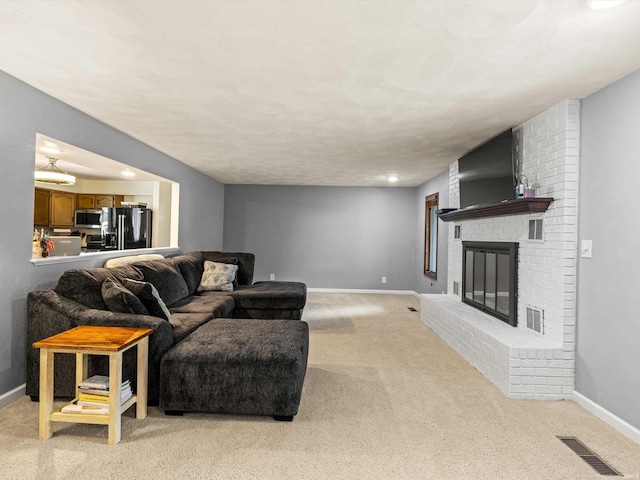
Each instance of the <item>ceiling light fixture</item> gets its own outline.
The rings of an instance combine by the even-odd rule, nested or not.
[[[136,175],[135,173],[129,170],[125,170],[121,172],[121,175],[127,177],[135,177]]]
[[[605,9],[614,7],[624,3],[625,0],[587,0],[587,4],[589,8],[597,10]]]
[[[388,181],[392,183],[394,183],[398,181],[399,179],[397,176],[393,175],[392,175],[388,177]]]
[[[71,185],[75,184],[76,178],[59,169],[56,165],[57,160],[59,159],[48,157],[49,163],[46,167],[36,170],[34,174],[35,181],[60,185]]]
[[[62,153],[62,151],[56,147],[54,146],[43,146],[39,149],[43,152],[51,154],[57,154]]]

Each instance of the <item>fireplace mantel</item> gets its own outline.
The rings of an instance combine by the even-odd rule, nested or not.
[[[437,216],[443,221],[448,222],[500,216],[545,212],[554,199],[550,197],[545,197],[541,198],[527,198],[507,200],[495,203],[473,206],[462,209],[440,214]]]

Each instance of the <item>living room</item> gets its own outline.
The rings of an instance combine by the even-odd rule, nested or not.
[[[32,290],[51,287],[65,269],[99,267],[105,260],[83,259],[70,264],[33,265],[28,241],[32,230],[34,142],[38,132],[180,183],[180,202],[179,251],[208,250],[250,251],[256,255],[256,280],[277,279],[303,281],[320,295],[316,304],[326,303],[332,290],[341,292],[436,293],[448,292],[449,224],[438,222],[438,279],[423,276],[425,196],[438,192],[440,207],[451,207],[449,166],[462,155],[452,156],[446,166],[417,186],[361,186],[225,184],[118,130],[116,124],[105,123],[24,81],[7,70],[0,73],[2,160],[6,180],[0,196],[4,204],[3,229],[0,235],[2,276],[0,282],[0,406],[8,405],[24,396],[26,320],[26,294]],[[634,181],[639,173],[640,140],[636,134],[640,121],[640,71],[630,66],[579,99],[580,110],[578,212],[576,240],[593,240],[593,258],[576,257],[575,388],[574,400],[638,443],[640,418],[636,400],[640,395],[640,377],[637,371],[636,339],[640,337],[640,327],[633,314],[635,297],[629,287],[640,260],[631,253],[639,227],[621,215],[635,199]],[[541,98],[538,111],[510,126],[516,127],[574,96],[565,95],[550,103]],[[638,8],[629,1],[627,17],[637,18]],[[476,143],[500,132],[498,126]],[[637,52],[627,46],[625,52],[638,58]],[[506,100],[503,109],[513,108]],[[571,81],[580,83],[579,75]]]

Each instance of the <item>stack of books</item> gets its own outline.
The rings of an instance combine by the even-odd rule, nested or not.
[[[76,413],[105,414],[109,414],[109,377],[102,375],[95,375],[78,384],[78,401],[67,405],[60,410],[64,413]],[[129,379],[122,382],[120,402],[123,403],[133,395]]]

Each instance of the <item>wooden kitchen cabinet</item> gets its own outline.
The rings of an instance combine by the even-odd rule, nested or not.
[[[51,191],[50,198],[50,227],[74,227],[74,216],[76,196],[74,193],[65,192]]]
[[[112,207],[120,205],[116,205],[115,198],[120,196],[109,195],[107,194],[76,194],[76,209],[99,209],[105,207]]]
[[[81,210],[84,209],[91,209],[96,208],[95,201],[95,196],[92,194],[76,194],[76,208]]]
[[[49,226],[50,204],[50,191],[45,189],[35,188],[35,192],[34,211],[34,226]]]
[[[74,214],[75,210],[98,209],[105,207],[121,207],[124,200],[124,195],[95,194],[79,194],[35,188],[34,221],[34,226],[67,227],[74,227]]]
[[[95,196],[94,194],[95,204],[95,208],[112,207],[114,207],[114,196],[112,195],[104,195],[96,194]]]

